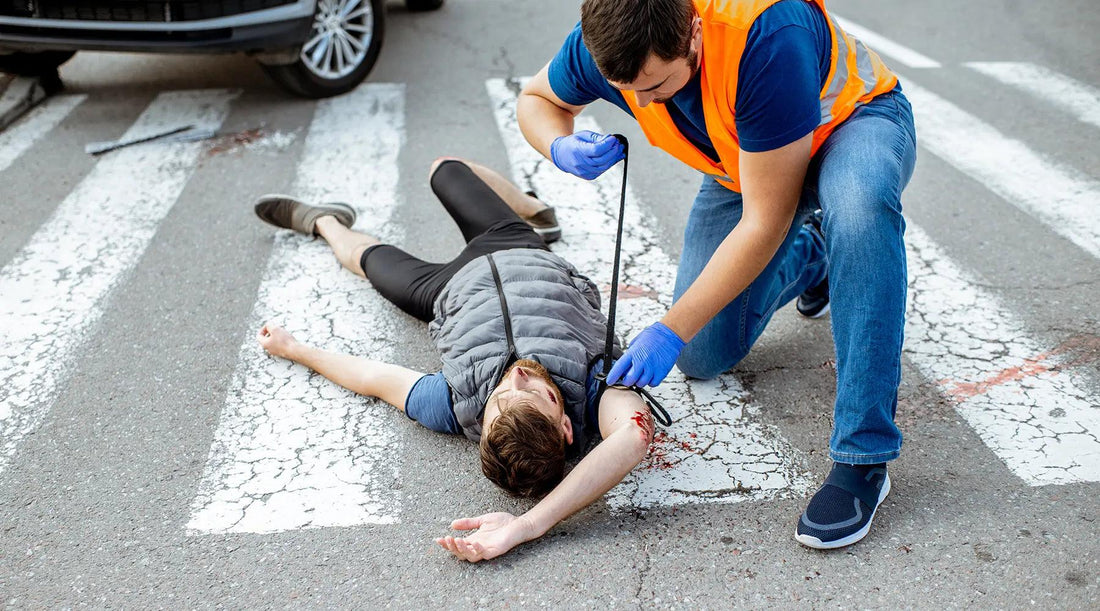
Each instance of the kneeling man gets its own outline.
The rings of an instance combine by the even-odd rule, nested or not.
[[[377,291],[404,311],[424,321],[442,356],[442,371],[431,375],[361,357],[326,352],[296,341],[287,331],[269,321],[259,332],[258,342],[271,354],[305,365],[351,391],[384,400],[433,431],[463,435],[479,444],[482,470],[489,479],[514,496],[545,497],[521,517],[499,512],[454,521],[453,529],[478,531],[464,538],[444,537],[435,541],[460,558],[474,562],[503,554],[518,544],[540,537],[554,525],[603,495],[644,458],[653,435],[653,421],[646,404],[634,391],[611,387],[599,397],[595,374],[601,369],[606,325],[596,285],[544,245],[559,236],[552,210],[485,167],[453,159],[437,161],[429,175],[432,189],[460,229],[468,245],[449,263],[428,263],[371,236],[350,229],[356,219],[353,207],[336,203],[311,206],[286,196],[264,196],[256,205],[256,214],[269,224],[325,238],[343,267],[369,280]],[[566,456],[581,454],[588,437],[598,433],[603,440],[565,476]]]

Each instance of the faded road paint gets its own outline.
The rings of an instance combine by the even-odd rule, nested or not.
[[[676,368],[653,393],[667,407],[674,421],[671,427],[660,428],[657,434],[683,441],[691,440],[689,446],[669,444],[664,450],[655,445],[648,459],[605,497],[614,508],[623,509],[714,502],[733,502],[773,497],[783,493],[800,494],[807,490],[810,482],[799,466],[800,460],[794,448],[783,439],[777,429],[751,420],[752,409],[737,378],[729,374],[708,382],[687,379]],[[582,181],[558,170],[525,142],[516,125],[515,105],[519,82],[496,79],[486,82],[498,126],[507,149],[514,179],[524,189],[532,189],[557,208],[564,238],[552,248],[598,283],[610,280],[621,180],[621,167],[614,168],[595,181]],[[670,257],[662,250],[632,191],[628,188],[623,253],[622,283],[633,288],[629,299],[619,300],[616,330],[621,337],[632,337],[667,311],[676,268]],[[582,116],[577,119],[576,129],[601,130],[591,118]],[[669,465],[664,468],[648,468],[658,462]],[[663,451],[660,461],[654,456]]]
[[[11,262],[0,270],[0,471],[4,468],[20,440],[36,428],[51,407],[59,385],[76,361],[81,344],[101,315],[110,292],[138,262],[165,216],[175,203],[201,157],[202,143],[152,143],[107,154],[69,195]],[[210,90],[166,93],[159,95],[125,134],[122,139],[138,137],[184,123],[216,129],[226,117],[237,92]],[[59,107],[46,105],[46,113],[29,116],[31,122],[47,117],[55,124],[79,100],[71,100]]]
[[[879,54],[893,59],[911,68],[925,69],[942,67],[940,63],[920,53],[848,20],[833,14],[834,18],[846,32],[863,42],[872,50]]]
[[[1100,128],[1100,90],[1042,66],[1024,62],[969,62],[966,66],[1061,109],[1071,114],[1081,121]]]
[[[935,380],[982,439],[1013,472],[1031,485],[1100,481],[1100,397],[1089,393],[1084,368],[1074,369],[1068,344],[1048,350],[1029,337],[1028,332],[991,292],[978,288],[976,281],[949,260],[921,229],[910,223],[907,233],[911,300],[906,331],[906,354],[930,380]]]
[[[8,168],[13,162],[64,119],[72,110],[86,99],[87,95],[65,95],[52,98],[35,108],[17,122],[0,132],[0,173]]]
[[[1100,225],[1097,221],[1097,204],[1100,200],[1100,182],[1069,167],[1063,166],[1038,154],[1019,141],[1005,136],[981,120],[909,80],[905,80],[904,89],[915,113],[920,144],[1010,203],[1041,222],[1051,230],[1076,244],[1094,257],[1100,258]]]
[[[290,529],[396,523],[401,499],[394,485],[398,476],[391,456],[398,452],[393,408],[348,392],[301,366],[265,354],[253,336],[264,321],[276,321],[301,340],[332,349],[387,360],[401,341],[390,325],[401,315],[362,279],[341,268],[324,241],[281,230],[277,237],[250,321],[188,527],[191,533],[278,532]],[[292,193],[308,201],[343,201],[355,206],[360,214],[357,226],[391,242],[397,236],[389,219],[396,204],[398,173],[397,159],[404,140],[404,85],[368,84],[347,95],[320,102],[308,134]]]

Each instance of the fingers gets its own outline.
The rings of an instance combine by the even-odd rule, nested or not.
[[[589,130],[581,130],[574,133],[574,137],[583,142],[592,144],[597,142],[604,137],[602,134]]]
[[[446,537],[436,539],[436,541],[439,545],[459,558],[464,558],[462,553],[457,544],[455,538],[448,536]]]
[[[471,562],[478,562],[483,559],[485,555],[485,551],[484,547],[477,543],[467,541],[463,539],[449,536],[435,539],[436,543],[459,558]]]
[[[641,363],[632,366],[624,375],[619,383],[629,387],[638,385],[639,378],[645,373]]]
[[[623,155],[621,147],[611,147],[606,151],[593,156],[589,160],[589,165],[600,168],[601,172],[613,166],[614,164],[623,159]]]
[[[457,539],[456,543],[462,551],[464,559],[471,562],[477,562],[483,559],[483,548],[478,544],[469,542],[464,539]]]
[[[257,342],[267,351],[272,340],[270,330],[266,324],[257,331]]]
[[[632,358],[630,354],[626,352],[619,360],[615,362],[609,373],[606,381],[608,385],[614,385],[622,383],[620,380],[630,369],[632,364]]]
[[[463,518],[455,520],[451,523],[450,527],[455,530],[470,530],[480,528],[482,525],[482,517],[473,518]]]
[[[623,154],[621,143],[615,138],[608,136],[600,136],[601,139],[582,146],[582,151],[589,165],[603,167],[608,167],[622,158]]]
[[[617,155],[622,155],[622,146],[618,139],[611,136],[600,136],[598,140],[593,140],[588,148],[589,157],[600,157],[608,154]]]

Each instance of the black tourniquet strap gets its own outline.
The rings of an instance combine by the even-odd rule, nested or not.
[[[608,319],[602,372],[596,375],[599,385],[596,398],[597,405],[607,387],[606,379],[612,367],[612,361],[614,356],[615,338],[614,329],[615,323],[622,240],[623,235],[629,147],[627,138],[620,134],[612,135],[622,144],[624,153],[623,166],[623,171],[614,260],[609,302]],[[634,386],[629,388],[640,393],[649,405],[656,421],[665,426],[670,426],[672,421],[668,413],[660,404],[645,388]]]
[[[492,254],[486,254],[497,291],[501,309],[508,349],[504,364],[492,387],[496,388],[501,383],[504,372],[520,358],[515,345],[510,313],[499,272]],[[485,408],[484,403],[478,415],[479,423],[483,416]]]

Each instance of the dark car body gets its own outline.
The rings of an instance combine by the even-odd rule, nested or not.
[[[269,75],[292,92],[313,98],[340,94],[358,85],[367,76],[379,56],[384,32],[384,0],[0,0],[0,70],[29,75],[52,72],[75,52],[85,50],[190,53],[244,52],[256,57]],[[432,10],[440,7],[444,0],[404,0],[409,10]]]

